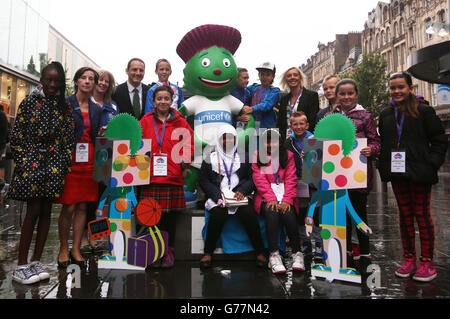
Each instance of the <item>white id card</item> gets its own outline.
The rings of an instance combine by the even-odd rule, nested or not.
[[[76,157],[75,159],[76,163],[88,163],[89,161],[89,144],[87,143],[77,143],[76,148]]]
[[[285,189],[284,187],[284,183],[281,183],[277,185],[276,183],[272,183],[271,186],[271,187],[277,198],[278,203],[279,202],[282,202],[282,200],[284,196]]]
[[[391,154],[391,173],[406,173],[406,152],[402,151],[392,151]]]
[[[163,177],[168,175],[168,156],[164,154],[159,154],[154,156],[153,167],[153,176],[161,176]]]

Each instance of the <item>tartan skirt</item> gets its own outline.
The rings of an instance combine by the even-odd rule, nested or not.
[[[178,185],[166,184],[159,184],[155,183],[150,185],[142,186],[140,191],[139,200],[140,201],[144,199],[152,199],[158,202],[161,207],[163,213],[171,211],[182,211],[186,209],[186,206],[183,186]]]

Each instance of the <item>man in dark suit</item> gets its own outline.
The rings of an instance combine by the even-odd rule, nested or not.
[[[127,113],[139,120],[144,116],[147,93],[150,87],[142,83],[145,73],[145,65],[144,61],[138,58],[133,58],[128,63],[126,71],[128,78],[127,82],[120,84],[115,90],[113,94],[112,99],[117,103],[120,113]]]

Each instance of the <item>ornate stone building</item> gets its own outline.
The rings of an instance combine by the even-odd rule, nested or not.
[[[320,90],[323,80],[327,75],[339,73],[350,70],[352,66],[356,63],[361,51],[361,33],[357,32],[353,32],[346,34],[337,34],[335,40],[326,44],[318,43],[318,51],[308,59],[307,63],[302,65],[301,68],[308,80],[308,88],[315,91]],[[321,108],[326,107],[327,103],[326,99],[320,94],[320,98]]]
[[[435,22],[448,23],[448,15],[447,0],[392,0],[388,2],[379,2],[376,7],[368,15],[368,19],[365,24],[362,33],[362,43],[363,53],[378,52],[387,60],[387,72],[390,74],[400,71],[407,71],[407,57],[413,52],[425,47],[441,42],[450,40],[450,36],[431,35],[426,32],[430,22]],[[416,89],[416,93],[422,95],[433,105],[438,105],[437,96],[437,85],[414,79],[414,84]]]

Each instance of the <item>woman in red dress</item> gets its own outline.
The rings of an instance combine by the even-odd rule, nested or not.
[[[64,191],[62,197],[56,202],[64,205],[63,206],[59,220],[59,228],[60,250],[58,258],[58,266],[65,269],[71,262],[83,267],[85,266],[85,260],[82,256],[80,250],[81,239],[84,229],[86,218],[86,210],[88,202],[95,202],[98,198],[98,184],[93,178],[95,142],[96,137],[105,133],[100,128],[101,108],[90,99],[99,77],[96,71],[87,67],[83,67],[76,72],[74,79],[76,93],[66,98],[73,110],[73,114],[75,125],[75,141],[76,145],[72,158],[72,170],[66,177]],[[72,249],[69,254],[69,246],[68,242],[70,230],[73,224],[73,240]]]

